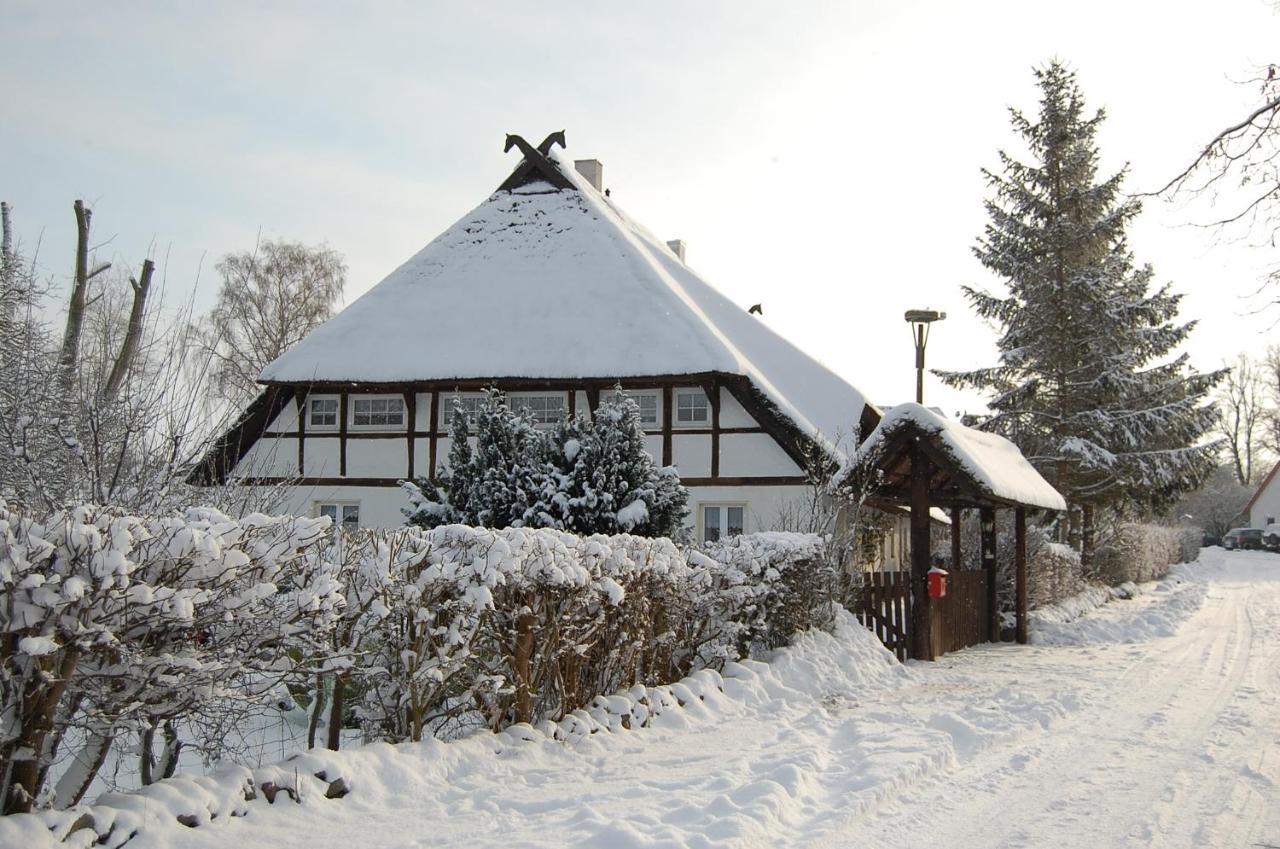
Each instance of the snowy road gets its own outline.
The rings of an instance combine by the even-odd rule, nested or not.
[[[812,845],[829,846],[922,846],[932,842],[952,847],[1108,847],[1112,846],[1243,847],[1280,843],[1280,557],[1264,554],[1211,552],[1206,558],[1223,561],[1224,569],[1211,577],[1204,605],[1171,637],[1129,646],[1103,644],[1086,648],[1037,648],[1018,665],[1022,685],[1034,690],[1067,686],[1077,690],[1081,708],[1054,722],[1050,732],[992,746]],[[987,677],[978,652],[956,660],[952,672]]]
[[[376,746],[337,755],[354,791],[340,802],[259,805],[247,816],[190,830],[158,819],[128,846],[290,849],[294,847],[575,846],[620,847],[801,846],[824,847],[1242,847],[1280,843],[1280,555],[1209,551],[1180,584],[1170,580],[1130,601],[1116,601],[1071,624],[1042,629],[1052,645],[982,647],[946,657],[936,664],[891,665],[863,630],[809,637],[769,667],[749,664],[725,680],[725,693],[660,718],[662,727],[594,736],[572,747],[544,740],[497,747],[490,738],[415,747]]]

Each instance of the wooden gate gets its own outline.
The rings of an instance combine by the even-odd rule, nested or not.
[[[950,571],[947,580],[947,595],[940,599],[931,599],[932,632],[935,656],[987,642],[989,635],[987,588],[987,573],[982,570]]]
[[[905,661],[910,656],[910,621],[911,605],[909,572],[868,572],[863,575],[863,584],[857,614],[861,622],[875,633],[888,649],[894,652],[900,661]]]
[[[947,594],[944,598],[929,600],[934,657],[988,641],[989,628],[986,572],[981,570],[950,571]],[[860,621],[874,633],[903,662],[911,656],[910,628],[912,604],[909,572],[869,572],[864,574],[862,589],[856,613]]]

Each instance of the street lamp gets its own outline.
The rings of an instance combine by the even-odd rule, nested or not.
[[[907,310],[904,315],[904,319],[911,324],[916,356],[917,382],[916,391],[916,403],[923,405],[923,379],[925,363],[925,352],[931,323],[946,319],[946,313],[933,310]]]

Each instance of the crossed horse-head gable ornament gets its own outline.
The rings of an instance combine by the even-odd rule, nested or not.
[[[504,152],[509,152],[513,147],[519,148],[524,157],[523,162],[499,188],[499,190],[510,190],[538,179],[543,180],[558,189],[575,188],[572,183],[548,157],[554,145],[558,144],[562,148],[566,147],[564,130],[560,130],[549,134],[536,148],[529,144],[522,136],[515,134],[507,134],[505,141]]]

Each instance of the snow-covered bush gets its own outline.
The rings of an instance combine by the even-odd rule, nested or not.
[[[434,482],[425,478],[403,484],[411,505],[404,511],[410,523],[427,529],[453,523],[495,528],[518,527],[548,527],[584,535],[629,533],[649,537],[678,537],[682,534],[688,496],[673,468],[659,468],[645,449],[643,430],[635,402],[620,392],[602,402],[592,416],[581,414],[547,431],[538,430],[527,412],[510,407],[502,393],[491,389],[471,419],[457,406],[450,427],[451,447],[447,466]]]
[[[729,654],[745,656],[753,649],[771,649],[786,644],[796,634],[812,628],[829,624],[833,611],[833,593],[837,587],[837,569],[824,557],[825,539],[820,535],[789,532],[767,532],[758,534],[732,536],[705,545],[705,559],[693,558],[702,568],[704,581],[708,586],[704,604],[706,618],[723,623],[723,638],[731,641]]]
[[[117,509],[81,506],[35,518],[12,511],[0,500],[0,632],[6,650],[0,656],[0,788],[4,812],[27,810],[34,804],[68,727],[79,726],[93,751],[81,755],[56,788],[60,803],[74,802],[83,793],[116,733],[153,728],[160,722],[196,713],[214,702],[258,700],[292,664],[290,651],[310,650],[310,637],[327,629],[343,600],[331,575],[305,572],[301,553],[324,537],[329,520],[253,515],[237,521],[208,508],[154,517],[137,517]]]
[[[1117,527],[1110,539],[1098,549],[1096,567],[1099,575],[1106,583],[1115,585],[1128,581],[1136,583],[1157,579],[1167,573],[1169,567],[1177,563],[1194,561],[1198,555],[1200,538],[1198,529],[1185,527],[1138,523],[1123,523]]]

